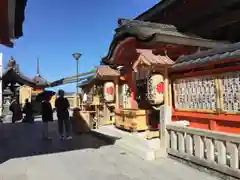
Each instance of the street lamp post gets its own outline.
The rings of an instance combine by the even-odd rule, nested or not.
[[[78,85],[79,77],[78,78],[79,71],[78,73],[79,69],[79,65],[78,67],[79,61],[78,63],[79,58],[83,55],[79,53],[73,53],[72,55],[76,61],[76,81],[77,79],[76,86],[76,102],[78,107],[79,103],[79,96],[78,98],[79,94],[78,88],[79,89]]]

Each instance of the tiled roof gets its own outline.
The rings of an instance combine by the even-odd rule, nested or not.
[[[97,68],[97,76],[101,76],[99,77],[106,76],[119,76],[119,74],[120,76],[119,71],[113,69],[108,66],[101,66]]]
[[[25,84],[31,87],[45,87],[49,86],[49,84],[46,80],[42,79],[41,80],[41,76],[38,76],[33,79],[26,76],[19,70],[19,67],[15,60],[14,60],[12,56],[8,63],[6,71],[4,72],[2,76],[3,84],[3,88],[4,88],[11,82],[16,82],[20,84],[20,85],[24,85]],[[40,78],[38,81],[37,78]]]
[[[120,72],[111,68],[108,66],[99,66],[96,71],[95,75],[92,76],[81,82],[81,84],[79,84],[79,87],[83,87],[87,85],[93,85],[96,81],[104,79],[104,80],[114,78],[112,77],[116,77],[120,75]]]
[[[129,28],[138,26],[142,28],[141,31],[145,33],[147,37],[153,34],[162,34],[175,36],[182,37],[189,37],[199,39],[203,39],[201,38],[196,36],[184,34],[178,31],[176,27],[173,25],[157,23],[148,22],[136,20],[123,19],[119,19],[119,29],[116,29],[116,33],[117,32],[121,30],[121,28],[125,28],[125,27]],[[209,41],[211,40],[207,40],[205,41]]]
[[[33,79],[33,81],[37,84],[48,84],[48,81],[42,77],[42,76],[38,74],[39,75],[36,75]]]
[[[175,26],[170,24],[166,24],[156,23],[143,21],[137,20],[126,19],[120,18],[118,21],[119,27],[128,26],[128,27],[133,26],[139,25],[155,28],[159,29],[159,28],[166,31],[171,31],[176,32],[178,31],[176,27]]]
[[[186,56],[182,56],[178,58],[176,62],[172,67],[173,68],[180,68],[191,65],[195,65],[206,64],[210,62],[219,61],[226,59],[240,58],[240,42],[238,43],[227,45],[223,47],[216,48],[209,50],[200,52],[190,55]]]
[[[165,66],[174,64],[174,60],[173,62],[168,56],[154,55],[151,50],[141,49],[137,49],[137,52],[141,54],[139,55],[142,56],[146,62],[150,65],[158,65]]]
[[[27,85],[31,87],[39,87],[44,88],[42,87],[47,87],[50,85],[46,82],[41,82],[37,83],[32,79],[28,77],[27,77],[22,73],[18,71],[15,70],[17,69],[9,68],[8,67],[7,71],[4,72],[2,77],[3,83],[3,89],[11,82],[16,82],[21,85]]]
[[[229,43],[223,42],[215,41],[198,37],[191,35],[186,34],[179,32],[175,26],[166,24],[153,23],[140,21],[136,20],[120,19],[119,22],[119,27],[115,30],[116,32],[111,43],[107,56],[102,59],[102,64],[114,64],[116,57],[114,52],[118,50],[120,46],[123,46],[122,42],[126,39],[131,38],[140,42],[147,45],[155,45],[156,43],[165,44],[175,44],[189,46],[197,47],[212,48],[219,46],[223,46]]]

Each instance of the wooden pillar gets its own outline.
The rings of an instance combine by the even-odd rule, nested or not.
[[[115,104],[116,102],[115,107],[115,109],[119,109],[119,83],[118,85],[119,81],[117,78],[115,81],[115,95],[116,99]]]
[[[168,98],[169,96],[168,100],[169,99],[168,103],[171,108],[173,104],[172,105],[173,101],[172,103],[172,82],[169,78],[168,92]]]
[[[171,116],[169,114],[171,110],[171,108],[169,108],[169,84],[168,73],[168,69],[166,66],[164,69],[164,105],[162,109],[161,107],[160,114],[160,139],[161,137],[160,143],[162,152],[161,156],[166,157],[167,155],[167,147],[168,137],[167,128],[167,123],[171,120],[169,119]]]
[[[136,72],[134,71],[132,71],[131,78],[131,108],[134,108],[135,110],[136,106]]]
[[[164,69],[164,105],[169,105],[169,84],[168,73],[168,69],[166,66]]]

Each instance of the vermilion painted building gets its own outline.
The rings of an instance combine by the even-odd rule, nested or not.
[[[212,50],[200,52],[189,56],[185,56],[178,58],[175,64],[168,74],[174,81],[179,83],[183,86],[187,86],[176,90],[173,83],[173,105],[175,108],[173,112],[173,120],[189,120],[191,126],[201,128],[234,133],[240,133],[239,100],[239,53],[239,43],[224,48],[218,47]],[[239,1],[232,0],[228,1],[220,1],[214,0],[210,1],[204,0],[189,1],[181,0],[163,0],[153,7],[135,18],[138,20],[171,24],[175,25],[181,32],[194,34],[204,38],[234,42],[239,42],[240,40],[239,30],[240,26],[240,5]],[[183,102],[189,89],[193,89],[195,81],[206,78],[208,74],[216,82],[212,84],[215,90],[215,97],[211,100],[217,105],[215,110],[209,110],[208,108],[202,109],[204,107],[192,108],[186,107]],[[196,101],[198,97],[190,95],[188,101]],[[181,95],[176,92],[182,88],[186,91]],[[175,101],[182,101],[182,104],[177,107],[174,104]],[[203,99],[209,95],[205,94]]]
[[[134,129],[134,127],[140,131],[150,129],[150,130],[158,128],[157,125],[159,121],[159,109],[162,104],[173,105],[172,96],[171,67],[181,56],[195,53],[201,50],[205,50],[218,47],[222,47],[226,45],[225,43],[209,40],[179,32],[175,26],[163,24],[146,22],[134,20],[119,19],[119,27],[117,28],[107,56],[101,62],[113,67],[122,66],[120,79],[118,83],[119,89],[115,89],[118,93],[119,101],[117,101],[117,111],[116,125],[125,129]],[[136,116],[135,118],[129,118],[128,123],[125,117],[125,115],[134,112]]]
[[[13,43],[12,40],[20,37],[23,36],[23,30],[22,32],[24,19],[25,18],[24,13],[25,15],[25,9],[27,1],[28,0],[1,0],[0,3],[0,43],[9,47],[13,47]]]

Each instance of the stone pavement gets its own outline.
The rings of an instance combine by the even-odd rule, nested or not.
[[[162,159],[155,161],[144,161],[118,148],[114,144],[110,144],[90,134],[86,134],[74,137],[72,141],[60,141],[57,135],[55,122],[50,126],[51,134],[54,140],[47,142],[40,139],[41,133],[41,122],[36,122],[35,124],[31,125],[19,123],[15,124],[0,124],[0,176],[0,180],[52,180],[91,180],[95,179],[100,180],[155,180],[159,179],[176,180],[186,180],[190,179],[199,180],[217,180],[218,178],[192,168],[171,159]]]

